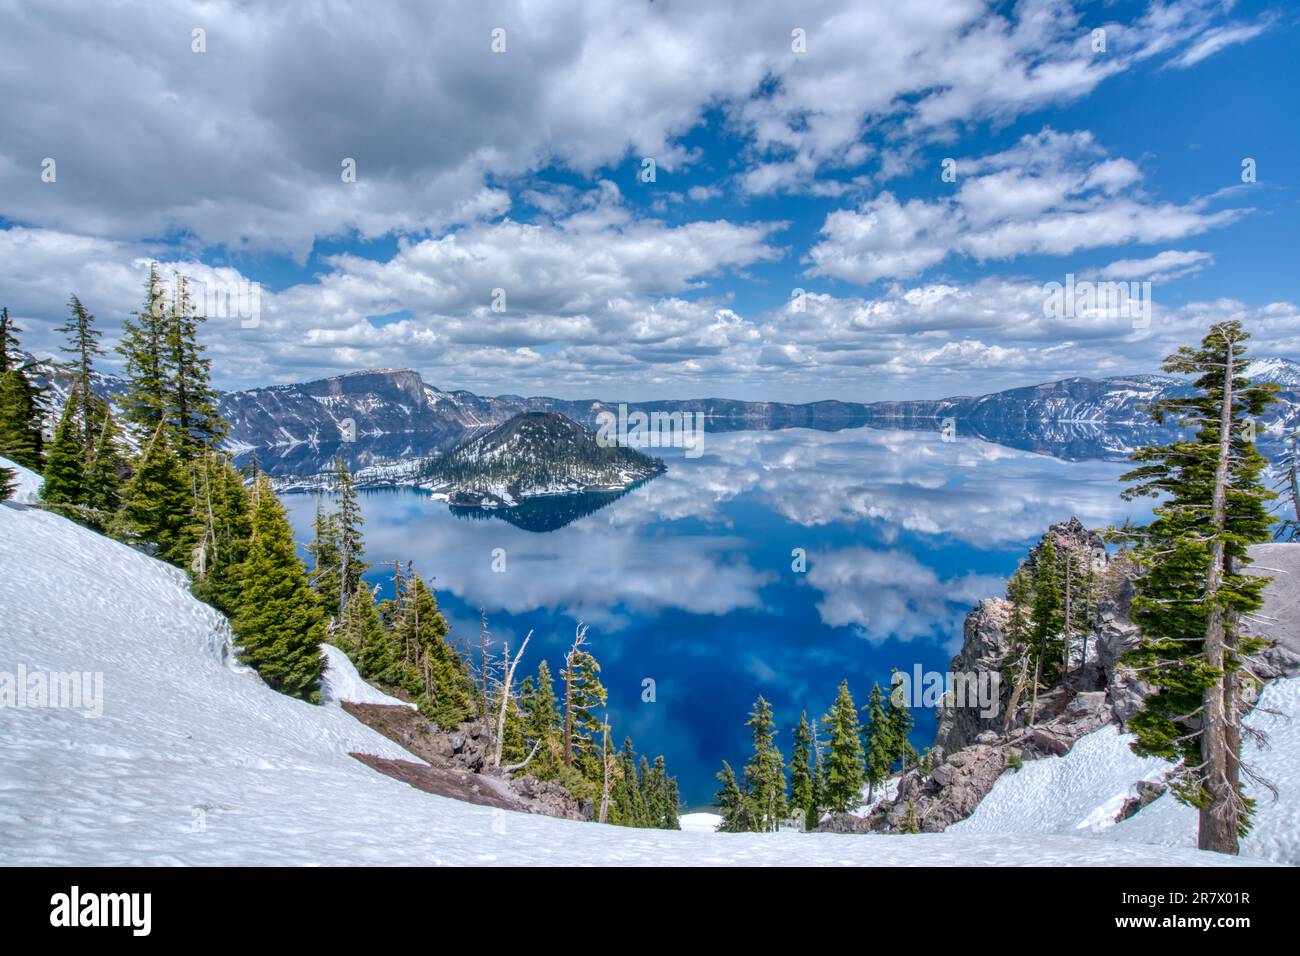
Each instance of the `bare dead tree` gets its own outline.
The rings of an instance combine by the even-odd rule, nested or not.
[[[563,757],[566,766],[572,766],[572,741],[573,719],[572,705],[573,689],[573,662],[578,652],[586,643],[587,626],[580,622],[575,629],[575,637],[573,643],[565,656],[564,683],[564,724]]]
[[[610,793],[610,775],[612,762],[609,753],[609,735],[610,727],[606,713],[602,715],[602,795],[599,813],[598,822],[603,823],[607,822],[607,817]]]
[[[510,659],[508,642],[504,647],[503,658],[503,674],[500,684],[500,703],[495,738],[494,765],[500,766],[504,737],[505,721],[511,695],[514,674],[526,649],[527,644],[532,634],[532,630],[526,636],[516,655]]]

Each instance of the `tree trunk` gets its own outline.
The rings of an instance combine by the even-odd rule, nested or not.
[[[1229,760],[1227,727],[1229,722],[1228,690],[1234,683],[1225,678],[1226,632],[1223,610],[1218,599],[1224,561],[1224,531],[1226,523],[1226,499],[1232,438],[1233,380],[1236,362],[1232,342],[1228,340],[1220,417],[1218,457],[1212,503],[1212,533],[1204,599],[1211,609],[1206,627],[1204,659],[1219,674],[1203,695],[1204,706],[1200,744],[1203,766],[1202,771],[1208,803],[1199,813],[1198,846],[1202,849],[1233,854],[1238,852],[1239,797],[1229,778]]]
[[[1020,673],[1007,705],[1007,711],[1004,717],[1004,735],[1008,731],[1016,713],[1020,699],[1027,681],[1029,656],[1026,648],[1022,656],[1022,664]]]

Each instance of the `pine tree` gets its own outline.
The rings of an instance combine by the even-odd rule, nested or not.
[[[662,825],[663,829],[680,830],[680,808],[681,804],[678,785],[676,777],[668,777],[666,783],[665,813]]]
[[[745,797],[758,830],[776,831],[787,813],[786,788],[783,759],[775,743],[776,733],[771,705],[760,695],[755,702],[746,725],[752,730],[753,752],[744,770]]]
[[[587,779],[597,779],[600,768],[595,757],[594,735],[599,731],[601,724],[594,712],[607,704],[607,692],[599,678],[600,666],[592,654],[585,649],[585,627],[579,624],[574,642],[567,655],[563,677],[565,685],[565,765],[576,766]]]
[[[82,461],[87,463],[93,454],[95,439],[95,418],[93,382],[94,358],[105,354],[98,344],[101,333],[94,327],[95,317],[86,310],[76,295],[72,295],[69,303],[70,315],[68,321],[55,330],[68,334],[68,343],[62,350],[76,357],[64,366],[72,376],[73,387],[68,400],[71,404],[75,398],[79,405],[76,415],[80,425]]]
[[[61,506],[60,510],[81,505],[85,499],[85,482],[86,460],[79,427],[76,420],[76,412],[80,402],[74,400],[76,393],[75,388],[62,411],[53,441],[48,450],[41,493],[42,500],[52,505]]]
[[[749,804],[739,787],[735,773],[727,762],[723,760],[723,769],[716,775],[722,787],[715,794],[716,805],[722,820],[718,828],[719,832],[749,832],[756,829],[750,811]]]
[[[530,677],[521,685],[520,699],[524,714],[524,733],[530,747],[537,741],[541,741],[537,754],[528,767],[528,772],[540,779],[553,779],[562,764],[562,743],[560,737],[559,709],[552,676],[547,662],[543,659],[539,663],[536,678]]]
[[[403,619],[402,641],[404,670],[414,678],[405,684],[406,689],[415,694],[422,713],[441,726],[452,727],[472,717],[475,713],[474,688],[463,660],[447,640],[449,628],[438,606],[436,598],[419,576],[409,575],[408,604]]]
[[[246,557],[251,533],[251,498],[240,474],[226,454],[209,451],[198,463],[198,493],[197,510],[202,527],[200,565],[191,588],[194,595],[230,616],[237,610],[242,582],[241,564]]]
[[[162,350],[165,372],[163,409],[170,427],[177,437],[177,452],[187,461],[206,449],[215,449],[226,432],[226,427],[217,410],[217,394],[210,384],[210,360],[204,357],[205,347],[198,342],[198,329],[207,318],[196,313],[189,293],[187,276],[178,276],[171,306],[163,322]]]
[[[895,755],[899,749],[895,727],[888,714],[885,699],[879,684],[874,683],[867,706],[867,722],[865,726],[866,745],[864,763],[864,773],[868,788],[868,803],[873,801],[875,788],[883,783],[890,776]]]
[[[813,771],[810,762],[812,758],[812,731],[805,712],[801,712],[800,720],[793,733],[791,754],[788,772],[790,784],[790,806],[804,813],[805,829],[810,830],[815,827],[818,819]]]
[[[240,645],[240,659],[255,668],[266,683],[278,691],[313,702],[319,702],[319,685],[325,662],[319,646],[324,637],[323,615],[307,582],[306,569],[298,557],[288,517],[276,497],[269,480],[262,477],[253,491],[252,535],[243,569],[244,585],[239,608],[231,624]]]
[[[362,533],[363,519],[355,484],[342,459],[339,455],[335,461],[335,487],[338,509],[335,516],[336,545],[338,550],[337,564],[339,576],[338,589],[341,593],[340,612],[346,596],[355,592],[356,585],[370,566],[362,560],[365,553]]]
[[[842,681],[835,703],[825,718],[830,738],[830,753],[826,761],[825,776],[825,804],[833,813],[848,813],[862,801],[862,791],[866,778],[866,768],[857,710],[846,681]]]
[[[17,472],[13,469],[0,465],[0,502],[6,501],[13,497],[17,489]]]
[[[885,709],[885,719],[888,729],[888,736],[893,749],[889,754],[891,769],[906,770],[917,763],[919,755],[910,741],[910,734],[915,723],[908,709],[904,695],[897,691],[899,680],[897,670],[891,676],[891,684],[897,690],[889,695]]]
[[[333,634],[333,640],[361,670],[361,661],[367,658],[367,649],[383,643],[386,636],[379,617],[373,591],[362,581],[347,606],[342,621]]]
[[[110,409],[106,403],[97,399],[95,405],[101,422],[93,456],[85,472],[83,490],[84,502],[88,509],[88,523],[97,530],[104,530],[110,525],[120,504],[120,490],[125,467],[118,449],[119,434]]]
[[[1031,613],[1033,597],[1032,580],[1022,564],[1009,580],[1007,597],[1011,606],[1007,627],[1008,649],[1006,671],[1003,676],[1004,681],[1012,687],[1004,720],[1004,731],[1009,728],[1017,713],[1020,701],[1028,681],[1032,658],[1031,647],[1032,626]]]
[[[41,431],[41,412],[34,399],[35,391],[23,371],[18,368],[12,368],[0,374],[0,454],[28,468],[39,470],[43,467],[43,439]]]
[[[1038,691],[1042,687],[1051,685],[1061,672],[1064,621],[1058,557],[1053,534],[1048,533],[1040,549],[1034,567],[1034,604],[1031,652],[1033,656],[1033,703],[1031,707],[1031,724],[1036,716]]]
[[[336,617],[343,602],[340,595],[339,542],[337,515],[323,510],[321,497],[317,496],[313,540],[307,549],[315,561],[309,573],[309,580],[327,617]]]
[[[1253,444],[1253,422],[1275,399],[1276,386],[1251,383],[1246,376],[1246,333],[1238,321],[1214,324],[1198,348],[1183,347],[1164,361],[1165,372],[1194,376],[1195,395],[1152,403],[1150,410],[1157,424],[1171,418],[1196,434],[1168,445],[1139,448],[1131,457],[1139,466],[1122,477],[1131,484],[1123,497],[1156,496],[1152,522],[1143,529],[1123,528],[1116,536],[1138,541],[1131,554],[1145,573],[1137,579],[1131,614],[1142,633],[1142,644],[1124,657],[1157,691],[1146,698],[1128,728],[1136,734],[1135,752],[1178,762],[1175,795],[1200,811],[1199,847],[1233,854],[1250,826],[1253,803],[1242,791],[1241,744],[1245,659],[1262,648],[1262,642],[1247,635],[1243,620],[1262,606],[1261,592],[1270,579],[1246,573],[1249,546],[1269,540],[1268,502],[1274,496],[1261,483],[1266,461]]]
[[[121,507],[111,525],[112,533],[127,543],[153,545],[158,558],[189,570],[198,543],[201,525],[197,515],[190,474],[176,452],[167,429],[160,425],[133,465],[134,471],[121,490]]]
[[[12,321],[8,308],[4,307],[0,309],[0,376],[12,370],[19,370],[23,364],[20,343],[16,333],[23,331]]]
[[[165,351],[167,327],[167,309],[163,284],[156,263],[151,263],[146,286],[146,296],[143,310],[124,322],[121,341],[116,350],[124,357],[128,389],[123,404],[127,421],[143,435],[152,435],[166,416],[168,369]]]

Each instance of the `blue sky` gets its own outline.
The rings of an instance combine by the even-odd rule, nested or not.
[[[0,2],[0,292],[36,352],[52,351],[69,293],[80,294],[111,340],[134,307],[151,259],[215,292],[261,291],[257,322],[214,314],[204,331],[219,386],[238,387],[302,380],[367,367],[412,366],[442,388],[615,399],[715,395],[786,400],[903,398],[981,392],[1070,376],[1155,371],[1162,356],[1221,318],[1241,317],[1256,335],[1256,352],[1300,357],[1297,269],[1297,13],[1285,3],[913,2],[716,3],[616,2],[382,4],[362,11],[340,2],[258,10],[228,3],[101,9],[103,5],[56,0],[38,7]],[[1046,317],[1043,286],[1067,277],[1150,286],[1151,323],[1112,310]],[[1256,182],[1242,182],[1243,159],[1256,161]],[[640,181],[644,159],[655,160],[655,182]],[[346,158],[356,160],[356,182],[339,175]],[[944,159],[955,160],[955,180],[941,177]]]

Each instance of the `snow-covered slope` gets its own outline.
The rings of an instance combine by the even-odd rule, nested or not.
[[[337,707],[309,705],[277,694],[230,659],[228,625],[218,613],[189,597],[181,572],[46,512],[3,503],[0,522],[0,681],[19,672],[103,674],[102,717],[51,707],[0,706],[0,861],[16,864],[620,864],[639,865],[705,864],[906,865],[933,864],[1230,864],[1239,862],[1183,848],[1130,845],[1069,836],[968,833],[901,837],[819,834],[723,835],[706,832],[637,831],[501,811],[432,796],[374,772],[348,756],[349,750],[412,759]]]
[[[8,468],[14,471],[16,476],[14,495],[8,500],[23,504],[31,504],[39,501],[39,493],[44,479],[36,473],[4,457],[0,457],[0,466]]]
[[[357,671],[352,662],[342,650],[329,644],[322,644],[321,648],[326,657],[327,667],[321,683],[321,697],[323,703],[336,705],[344,701],[355,703],[407,706],[414,708],[415,704],[405,702],[382,692],[364,680]]]
[[[1139,758],[1128,747],[1133,737],[1108,726],[1079,740],[1067,755],[1026,762],[1020,771],[1006,772],[969,818],[951,826],[948,833],[1005,833],[1082,834],[1131,845],[1154,844],[1177,847],[1195,847],[1197,811],[1180,804],[1167,793],[1129,819],[1117,824],[1114,819],[1139,780],[1159,781],[1170,765],[1156,758]],[[1248,789],[1259,803],[1254,831],[1243,841],[1242,854],[1300,866],[1300,721],[1300,678],[1288,678],[1269,685],[1261,697],[1260,708],[1246,722],[1267,734],[1267,747],[1249,740],[1244,745],[1245,762],[1278,788],[1278,800],[1256,785]]]

